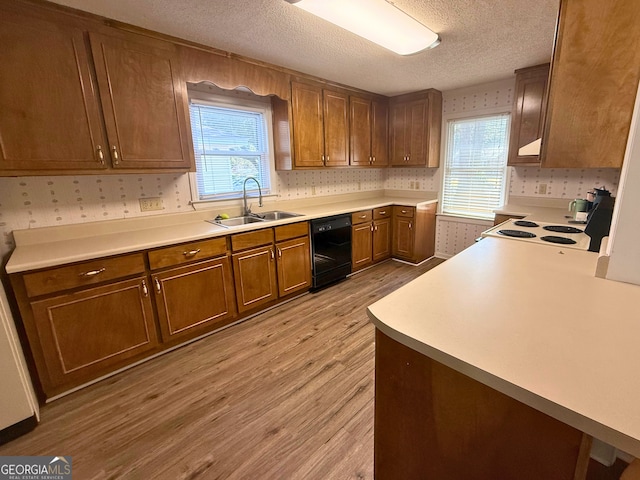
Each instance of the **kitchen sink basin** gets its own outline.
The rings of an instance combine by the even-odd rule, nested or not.
[[[267,212],[256,214],[258,217],[266,221],[272,221],[291,218],[301,216],[301,214],[294,213],[282,211],[271,211]]]
[[[228,227],[233,226],[237,226],[249,224],[254,223],[260,223],[266,221],[262,219],[254,216],[242,216],[238,217],[234,217],[226,219],[214,220],[207,220],[208,222],[219,225]]]
[[[225,227],[240,226],[255,223],[260,223],[285,219],[301,216],[300,214],[282,211],[270,211],[262,213],[245,216],[241,216],[225,219],[211,220],[207,220],[208,222]]]

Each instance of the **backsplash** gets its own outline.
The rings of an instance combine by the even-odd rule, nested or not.
[[[605,186],[615,197],[620,177],[620,169],[543,169],[532,167],[511,167],[509,190],[509,195],[548,198],[564,198],[568,199],[579,198],[586,198],[586,193],[596,187]],[[546,185],[546,194],[539,193],[541,184]]]

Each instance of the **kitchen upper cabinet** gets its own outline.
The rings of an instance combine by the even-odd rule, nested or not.
[[[78,170],[99,172],[105,169],[108,155],[99,151],[108,147],[104,135],[98,95],[91,68],[83,30],[73,24],[65,23],[63,18],[53,17],[49,20],[28,13],[17,4],[9,5],[4,1],[0,6],[0,62],[3,66],[0,83],[0,175],[36,174]]]
[[[129,169],[141,172],[166,170],[185,171],[192,166],[189,133],[187,129],[186,103],[173,44],[105,27],[95,22],[27,4],[4,2],[0,7],[0,40],[4,46],[0,51],[3,73],[0,79],[0,175],[38,175],[108,173],[116,169]]]
[[[350,165],[361,166],[384,167],[388,165],[388,106],[386,100],[376,99],[360,96],[351,95],[349,99],[350,113]]]
[[[549,63],[537,66],[516,70],[516,88],[511,120],[508,160],[508,166],[539,165],[539,155],[520,155],[518,149],[542,137],[544,125],[544,119],[547,106],[547,86],[549,74]]]
[[[389,134],[390,148],[390,165],[395,166],[416,166],[439,167],[440,138],[442,115],[442,97],[441,92],[431,89],[424,91],[390,98],[390,130]]]
[[[551,67],[548,106],[541,150],[542,166],[553,168],[571,168],[620,167],[623,161],[640,73],[640,9],[636,0],[612,0],[605,2],[594,0],[561,0],[556,42]]]
[[[294,166],[319,168],[324,167],[347,166],[349,162],[348,109],[348,95],[313,84],[294,82],[292,84],[292,100],[294,159]]]
[[[113,168],[121,169],[150,169],[172,168],[188,169],[191,165],[186,117],[185,89],[181,82],[175,51],[175,46],[169,43],[124,33],[116,36],[98,34],[92,32],[90,36],[109,143],[108,148]]]
[[[433,256],[435,251],[435,231],[437,202],[418,207],[398,206],[393,206],[393,229],[392,252],[393,256],[402,259],[415,263],[418,263]]]

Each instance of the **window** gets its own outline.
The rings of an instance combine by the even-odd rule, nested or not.
[[[448,133],[443,184],[442,213],[484,219],[493,219],[493,210],[503,203],[506,177],[506,164],[508,147],[509,113],[489,116],[452,120],[447,125]]]
[[[271,165],[269,149],[269,137],[270,111],[267,105],[251,106],[239,105],[191,98],[190,104],[190,115],[196,165],[196,180],[198,200],[211,200],[237,197],[242,194],[244,181],[248,177],[254,177],[259,181],[263,194],[271,193]],[[246,185],[248,190],[257,190],[255,183],[251,182]]]

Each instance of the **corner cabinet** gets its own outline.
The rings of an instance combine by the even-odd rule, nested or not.
[[[432,203],[418,207],[402,206],[393,206],[393,230],[392,253],[393,257],[405,260],[414,263],[419,263],[433,256],[435,251],[435,232],[437,203]]]
[[[349,166],[348,101],[348,94],[325,88],[321,85],[292,81],[292,112],[293,134],[294,166],[315,168],[345,166]]]
[[[548,106],[541,151],[542,167],[557,168],[620,168],[623,162],[640,74],[640,8],[635,0],[614,0],[603,2],[596,0],[568,1],[561,0],[557,36],[551,66]]]
[[[547,105],[547,88],[549,73],[549,63],[537,66],[516,70],[516,91],[512,111],[508,158],[508,166],[539,166],[539,155],[519,155],[519,149],[524,146],[542,137],[544,126],[544,121]]]
[[[24,324],[42,388],[48,398],[125,366],[158,350],[159,344],[148,282],[145,273],[145,265],[142,253],[91,261],[24,274],[19,281],[12,276],[12,283],[17,293]]]
[[[0,80],[0,136],[0,175],[34,175],[104,173],[117,169],[148,171],[171,169],[185,171],[191,168],[190,140],[187,128],[186,101],[174,55],[174,44],[105,27],[95,22],[26,4],[4,2],[0,7],[0,42],[7,47],[0,49],[3,74]]]
[[[431,89],[423,91],[390,98],[390,115],[389,137],[390,145],[390,165],[395,166],[416,166],[439,167],[441,125],[442,121],[442,93],[436,90]]]

